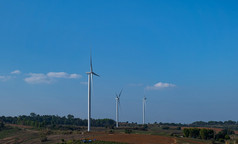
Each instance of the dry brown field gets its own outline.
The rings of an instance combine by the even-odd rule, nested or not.
[[[210,142],[205,141],[203,142],[198,140],[192,139],[183,138],[168,136],[161,135],[143,134],[126,134],[122,132],[117,131],[111,134],[106,131],[101,129],[97,129],[96,128],[94,132],[87,133],[89,132],[75,131],[53,131],[51,134],[47,135],[47,139],[49,140],[43,143],[40,140],[40,138],[42,131],[31,129],[31,127],[27,127],[19,125],[11,125],[17,127],[22,130],[20,130],[13,135],[11,135],[2,139],[0,139],[0,144],[51,144],[62,143],[62,138],[66,141],[73,140],[80,140],[87,139],[104,141],[117,142],[135,144],[206,144]]]

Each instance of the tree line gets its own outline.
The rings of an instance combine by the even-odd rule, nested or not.
[[[206,122],[202,121],[197,121],[190,124],[173,123],[164,123],[160,122],[160,123],[155,122],[154,124],[164,125],[173,126],[182,126],[197,127],[202,127],[217,126],[238,126],[238,121],[235,121],[229,120],[227,121],[210,121]]]
[[[215,140],[223,142],[225,141],[223,140],[227,140],[231,138],[230,137],[229,135],[235,134],[234,131],[227,129],[225,129],[216,134],[214,131],[215,130],[210,129],[206,129],[202,128],[204,129],[196,128],[184,128],[183,131],[183,133],[185,137],[198,138],[208,140],[212,139]]]
[[[216,126],[217,125],[222,126],[237,125],[238,125],[238,121],[235,121],[229,120],[227,121],[223,121],[225,122],[219,121],[210,121],[206,122],[202,121],[197,121],[190,124],[190,126]]]
[[[229,120],[227,121],[210,121],[206,122],[202,121],[197,121],[189,124],[173,123],[161,123],[163,122],[157,123],[155,121],[154,125],[170,126],[186,127],[205,127],[212,128],[210,127],[217,128],[227,129],[228,128],[234,130],[238,130],[238,121],[235,121]]]
[[[53,115],[39,115],[31,112],[29,116],[25,115],[17,116],[13,117],[9,116],[8,117],[2,116],[0,118],[0,122],[2,122],[10,124],[17,124],[31,126],[39,128],[44,127],[54,127],[58,125],[66,125],[83,126],[87,126],[88,122],[87,119],[84,119],[76,118],[72,115],[70,113],[67,117],[63,116],[62,117]],[[98,127],[111,127],[115,125],[115,121],[111,119],[91,119],[91,126]]]
[[[31,126],[38,127],[45,127],[49,126],[53,127],[57,125],[66,125],[83,126],[87,126],[87,119],[83,119],[77,118],[70,114],[67,116],[62,116],[62,117],[55,115],[41,115],[33,113],[30,113],[30,115],[24,115],[12,117],[10,116],[7,117],[3,116],[0,117],[0,122],[8,123],[13,124],[18,124]],[[228,127],[231,129],[238,130],[238,122],[229,120],[230,121],[223,121],[225,122],[219,121],[207,121],[209,122],[200,121],[194,122],[190,124],[172,123],[165,123],[159,122],[161,123],[147,124],[150,125],[162,125],[169,126],[190,127],[224,127],[224,128]],[[92,123],[90,124],[95,127],[112,127],[115,125],[115,121],[111,119],[91,119]],[[121,125],[126,126],[136,126],[139,124],[135,123],[129,123],[127,122],[123,123],[122,121]]]

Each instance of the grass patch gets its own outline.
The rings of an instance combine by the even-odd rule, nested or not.
[[[21,129],[14,127],[15,128],[11,127],[8,127],[4,128],[4,129],[0,131],[0,139],[2,139],[8,137],[13,136],[17,134],[21,131]]]
[[[95,144],[128,144],[126,143],[113,142],[103,141],[93,141],[89,142],[91,141],[87,141],[83,142],[82,140],[71,140],[66,142],[60,143],[57,144],[82,144],[86,143]]]
[[[126,144],[126,143],[112,142],[100,141],[96,141],[92,143],[95,144]]]
[[[168,136],[172,136],[170,135],[175,133],[179,135],[181,134],[182,136],[182,132],[181,130],[171,129],[173,128],[167,129],[163,129],[159,127],[153,127],[155,128],[150,128],[146,131],[140,130],[132,130],[132,133],[135,134],[144,134],[153,135]]]
[[[205,140],[190,138],[177,138],[177,142],[180,144],[181,142],[181,144],[186,143],[193,144],[197,144],[199,142],[200,143],[207,144],[211,144],[212,141],[210,140]]]

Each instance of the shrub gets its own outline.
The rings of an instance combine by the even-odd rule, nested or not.
[[[211,144],[215,144],[216,143],[215,139],[211,139]]]
[[[217,140],[220,142],[224,142],[224,139],[220,138]]]
[[[148,125],[146,124],[144,125],[143,126],[142,130],[145,131],[149,130],[148,129]]]
[[[167,126],[163,126],[165,127],[162,127],[162,129],[167,130],[171,128]]]
[[[132,133],[132,130],[130,129],[125,129],[125,133],[128,134]]]
[[[196,128],[190,128],[189,131],[189,137],[196,138],[198,138],[200,133],[200,129]]]
[[[5,127],[4,123],[0,121],[0,131]]]
[[[47,137],[46,136],[42,136],[41,138],[41,142],[45,142],[48,141]]]
[[[46,138],[46,133],[42,132],[41,132],[40,136],[40,140],[41,142],[45,142],[48,141],[47,136]]]
[[[200,137],[203,139],[208,139],[208,130],[206,129],[201,129],[200,132]]]
[[[181,127],[177,127],[176,130],[181,130]]]
[[[238,139],[236,139],[235,142],[238,143]]]
[[[185,137],[189,137],[189,133],[190,133],[188,128],[184,128],[183,131],[183,133]]]
[[[109,134],[113,134],[114,132],[112,128],[109,132]]]
[[[45,132],[46,135],[50,135],[54,133],[50,130],[48,130]]]
[[[215,135],[216,140],[217,140],[224,139],[222,140],[226,139],[226,140],[230,139],[229,135],[232,134],[234,134],[234,131],[226,129],[219,132],[219,133]]]
[[[214,131],[209,129],[205,129],[191,128],[184,128],[183,131],[183,133],[185,137],[198,138],[206,139],[210,139],[214,138]],[[219,135],[216,139],[223,138],[223,137]]]
[[[209,129],[201,129],[200,132],[200,137],[203,139],[210,139],[214,138],[214,131]]]
[[[225,135],[225,140],[229,140],[230,139],[229,135]]]

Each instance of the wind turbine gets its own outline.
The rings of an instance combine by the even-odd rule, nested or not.
[[[147,99],[144,95],[143,102],[143,124],[145,124],[145,111],[146,101]]]
[[[119,94],[118,96],[116,93],[116,127],[118,127],[119,117],[119,109],[118,108],[120,104],[120,98],[122,91],[122,89]]]
[[[91,125],[91,84],[93,80],[93,75],[100,77],[99,75],[93,72],[92,61],[92,55],[90,51],[90,72],[86,72],[87,75],[88,73],[88,132],[90,131]]]

